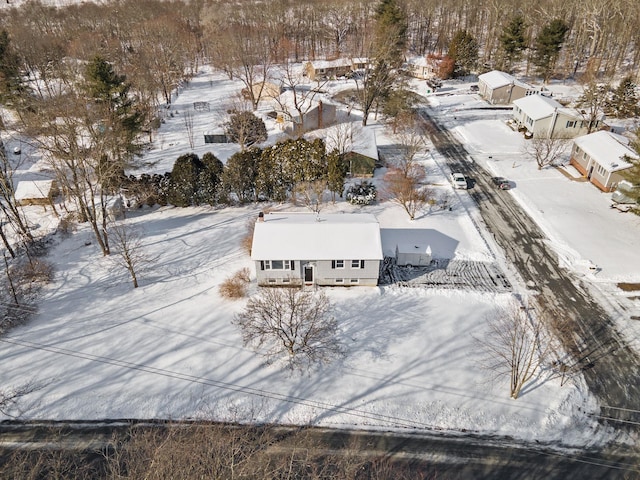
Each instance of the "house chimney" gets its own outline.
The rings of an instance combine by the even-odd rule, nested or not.
[[[259,212],[257,222],[264,222],[264,212]]]

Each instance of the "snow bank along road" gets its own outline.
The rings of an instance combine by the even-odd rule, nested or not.
[[[495,188],[491,183],[490,176],[479,164],[470,159],[467,151],[453,135],[435,122],[427,110],[422,110],[424,126],[438,152],[444,156],[452,171],[459,171],[471,177],[476,184],[467,192],[474,198],[485,223],[509,261],[513,264],[527,286],[538,293],[537,297],[546,312],[556,334],[572,358],[565,363],[568,371],[582,371],[591,391],[598,399],[601,405],[600,419],[619,428],[640,429],[640,359],[616,330],[615,325],[606,312],[589,294],[588,287],[570,272],[560,267],[557,256],[547,244],[543,232],[519,205],[509,193]]]

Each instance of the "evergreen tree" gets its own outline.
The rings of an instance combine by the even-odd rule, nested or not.
[[[447,56],[454,60],[454,76],[463,76],[468,74],[476,67],[479,53],[479,47],[477,41],[470,33],[465,30],[459,30],[454,36],[450,44]]]
[[[365,54],[371,61],[372,65],[366,69],[362,78],[357,84],[360,103],[364,114],[362,124],[366,125],[371,111],[374,106],[380,103],[382,99],[386,97],[400,76],[400,67],[403,63],[407,40],[407,19],[404,12],[396,0],[382,0],[376,8],[374,18],[375,23],[373,38]]]
[[[200,173],[203,169],[203,164],[196,154],[191,153],[180,156],[176,161],[171,172],[169,189],[167,197],[167,201],[171,204],[178,207],[186,207],[197,203],[197,190]]]
[[[97,128],[91,130],[96,145],[102,145],[103,152],[99,159],[97,170],[99,180],[107,191],[112,194],[121,184],[124,177],[124,169],[126,162],[141,149],[136,140],[141,131],[142,115],[135,109],[133,101],[129,93],[130,87],[126,80],[125,76],[117,74],[110,63],[100,56],[95,56],[86,66],[84,89],[86,93],[93,101],[93,107],[100,122]]]
[[[387,63],[394,68],[398,68],[403,64],[407,41],[407,19],[404,12],[396,0],[382,0],[376,7],[374,18],[375,25],[376,50],[378,54],[384,53]]]
[[[234,154],[226,162],[222,175],[222,186],[227,194],[234,197],[239,203],[244,203],[258,200],[256,184],[263,151],[254,147]]]
[[[249,111],[240,111],[232,113],[229,121],[225,126],[225,131],[228,138],[233,142],[240,144],[241,150],[252,145],[263,142],[267,140],[267,131],[264,121]]]
[[[566,37],[569,27],[562,19],[553,19],[550,23],[543,27],[536,38],[535,43],[532,61],[537,66],[538,72],[546,83],[552,74],[561,49]]]
[[[222,174],[224,167],[223,163],[211,152],[206,152],[201,159],[202,168],[199,173],[196,188],[196,203],[201,204],[215,205],[218,203],[222,180]]]
[[[515,15],[505,26],[499,38],[501,53],[499,63],[500,68],[510,71],[514,62],[520,60],[523,51],[527,48],[527,44],[525,36],[526,24],[522,15]]]
[[[346,176],[348,169],[348,164],[343,159],[337,150],[333,150],[330,154],[327,155],[327,187],[332,194],[332,201],[335,201],[336,194],[341,197],[342,197],[344,189]]]
[[[606,113],[620,118],[628,118],[636,116],[640,113],[638,93],[636,92],[637,86],[633,79],[633,75],[629,75],[623,78],[617,88],[612,91],[611,96],[607,104],[607,108]]]
[[[15,93],[19,88],[20,81],[18,65],[18,57],[14,54],[7,31],[3,29],[0,32],[0,98],[6,98]]]

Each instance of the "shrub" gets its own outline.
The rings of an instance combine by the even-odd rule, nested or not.
[[[348,202],[354,205],[370,205],[377,198],[377,189],[375,185],[368,181],[364,180],[349,187],[346,193],[346,198]]]
[[[246,296],[248,284],[250,283],[250,273],[248,268],[243,268],[235,273],[221,284],[219,290],[221,296],[225,298],[234,299],[242,298]]]

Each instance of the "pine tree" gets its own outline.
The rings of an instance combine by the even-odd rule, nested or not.
[[[171,172],[170,183],[167,199],[170,204],[179,207],[186,207],[197,203],[197,189],[199,177],[204,165],[196,154],[191,153],[180,156],[176,161]]]
[[[542,28],[537,37],[535,43],[532,62],[538,67],[538,73],[542,76],[544,81],[547,82],[552,74],[561,49],[566,37],[569,27],[562,19],[555,19]]]
[[[126,77],[115,72],[112,65],[98,54],[88,64],[85,71],[84,91],[93,101],[93,107],[97,112],[97,116],[101,117],[101,124],[93,132],[96,137],[96,142],[105,145],[105,150],[100,160],[100,172],[101,178],[109,190],[113,190],[118,184],[124,170],[125,163],[136,153],[140,151],[140,146],[137,142],[137,138],[141,130],[143,115],[134,107],[134,102],[130,94],[130,86],[126,81]]]
[[[374,19],[375,19],[376,48],[378,55],[383,52],[387,62],[394,68],[398,68],[403,63],[407,40],[407,19],[405,13],[395,0],[382,0],[376,7]]]
[[[211,152],[206,152],[201,159],[201,164],[202,168],[198,174],[195,199],[197,204],[217,205],[219,199],[220,189],[222,181],[222,174],[224,166],[222,162]]]
[[[501,50],[500,67],[510,71],[514,62],[520,60],[523,51],[527,48],[527,44],[525,36],[526,24],[524,18],[520,15],[515,15],[505,26],[499,38],[500,46]]]
[[[14,54],[7,31],[3,29],[0,32],[0,98],[5,98],[10,96],[15,93],[19,88],[20,80],[17,55]]]
[[[259,169],[262,159],[262,150],[254,147],[234,154],[226,162],[222,175],[222,186],[226,194],[231,196],[232,201],[234,196],[238,202],[243,203],[253,201],[258,199],[257,184]]]
[[[465,30],[461,30],[456,33],[451,41],[447,55],[454,61],[454,76],[464,76],[471,72],[475,67],[478,61],[479,47],[477,42],[473,36]]]
[[[327,155],[327,187],[332,194],[332,201],[335,201],[336,194],[341,197],[342,197],[344,189],[346,176],[348,168],[347,164],[337,150],[333,150],[330,154]]]
[[[636,116],[640,113],[639,100],[636,90],[637,86],[633,79],[633,75],[629,75],[623,78],[617,88],[612,91],[610,100],[607,105],[607,115],[613,115],[619,118],[628,118]]]
[[[365,69],[363,77],[358,84],[358,94],[363,114],[362,124],[366,126],[371,110],[386,97],[400,75],[399,67],[403,64],[407,40],[407,19],[404,12],[396,0],[381,0],[376,9],[374,19],[375,23],[373,38],[369,43],[368,50],[365,54],[370,60],[372,64],[370,68]]]

